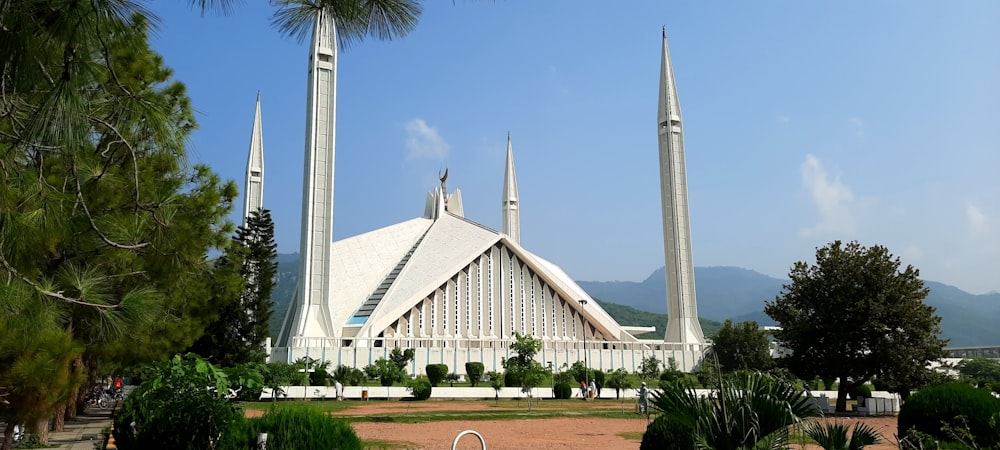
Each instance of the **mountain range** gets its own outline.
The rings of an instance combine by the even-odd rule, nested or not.
[[[765,302],[774,299],[788,281],[772,277],[747,269],[735,267],[695,267],[695,275],[699,317],[706,335],[712,335],[725,319],[737,321],[754,320],[763,325],[776,325],[763,311]],[[949,347],[987,346],[1000,345],[1000,329],[994,322],[1000,315],[1000,293],[972,294],[950,285],[924,280],[930,292],[924,303],[936,308],[936,312],[941,318],[942,337],[950,340]],[[657,325],[657,334],[661,335],[666,322],[666,301],[665,268],[659,268],[641,282],[619,281],[576,281],[579,285],[601,304],[610,315],[624,325]],[[298,254],[278,254],[277,261],[279,265],[276,285],[272,294],[275,305],[271,323],[272,335],[276,335],[295,289],[299,267]]]

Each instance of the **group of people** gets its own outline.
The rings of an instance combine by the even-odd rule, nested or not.
[[[585,400],[591,398],[600,397],[600,384],[594,380],[590,380],[589,386],[585,381],[581,381],[580,392],[581,398]]]

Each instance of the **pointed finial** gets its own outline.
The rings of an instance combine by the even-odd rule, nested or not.
[[[663,39],[666,39],[665,29],[665,25],[663,25],[662,28],[662,35]]]

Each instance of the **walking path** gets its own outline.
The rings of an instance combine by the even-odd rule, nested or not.
[[[112,423],[112,409],[87,408],[84,413],[77,416],[76,420],[66,420],[63,432],[49,432],[49,444],[61,449],[84,450],[95,450],[103,441],[103,430],[110,430]],[[113,450],[117,448],[112,443],[107,446],[105,450]]]

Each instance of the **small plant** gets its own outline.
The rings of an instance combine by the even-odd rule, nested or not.
[[[459,381],[460,377],[457,373],[449,373],[451,374],[447,374],[444,378],[444,381],[448,382],[450,385],[450,387],[454,387],[454,383]]]
[[[857,421],[852,428],[841,422],[810,422],[803,427],[806,434],[825,450],[860,450],[870,445],[874,445],[880,442],[880,436],[873,428],[866,424]]]
[[[259,433],[268,433],[267,445],[267,450],[326,450],[330,449],[351,450],[359,450],[363,448],[361,441],[347,422],[332,417],[322,411],[311,409],[290,409],[286,410],[271,410],[261,417],[241,420],[231,426],[218,446],[217,450],[242,450],[250,448],[257,448],[257,441]]]
[[[504,386],[504,376],[500,373],[495,371],[491,371],[486,374],[490,381],[490,386],[494,389],[495,393],[495,398],[498,405],[499,393]]]
[[[407,388],[415,400],[426,400],[431,397],[432,389],[432,383],[426,378],[418,378],[407,383]]]
[[[572,397],[573,387],[567,382],[560,382],[553,385],[553,394],[554,398],[559,399],[568,399]]]
[[[661,415],[648,425],[646,430],[642,437],[640,446],[640,450],[694,450],[695,446],[692,429],[684,425],[680,421],[672,420],[665,415]]]

